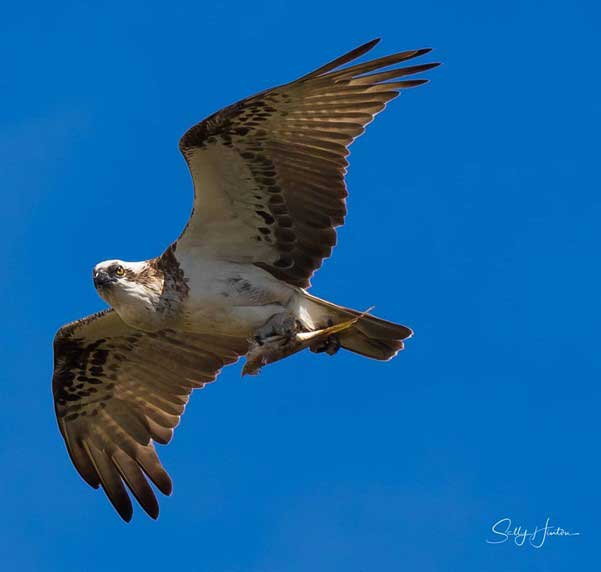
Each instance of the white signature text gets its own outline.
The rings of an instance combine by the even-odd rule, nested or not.
[[[485,540],[489,544],[499,544],[507,542],[511,540],[518,546],[523,546],[527,543],[531,546],[538,549],[544,545],[548,538],[555,537],[564,537],[579,536],[581,532],[573,532],[551,524],[551,520],[548,516],[543,526],[537,526],[533,529],[529,529],[521,526],[514,526],[510,518],[506,517],[499,520],[492,525],[491,529],[494,538]]]

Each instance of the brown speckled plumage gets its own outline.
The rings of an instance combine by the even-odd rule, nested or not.
[[[164,444],[170,440],[192,390],[214,380],[223,366],[237,360],[247,349],[247,341],[213,336],[177,332],[172,330],[144,333],[127,326],[114,311],[108,310],[61,328],[54,341],[55,365],[53,389],[57,419],[72,460],[82,477],[95,488],[101,485],[120,515],[127,521],[132,517],[132,506],[122,481],[129,487],[146,512],[155,519],[158,514],[158,503],[145,478],[149,478],[162,493],[171,494],[171,480],[161,465],[152,441]]]
[[[154,260],[155,269],[161,276],[164,281],[164,288],[176,293],[181,301],[189,295],[189,287],[186,279],[178,261],[175,255],[176,247],[175,242],[159,257]]]
[[[247,198],[233,204],[239,209],[254,209],[257,222],[254,240],[269,247],[254,262],[280,279],[297,286],[308,287],[313,273],[331,253],[336,241],[336,227],[344,223],[347,192],[344,179],[347,166],[348,147],[380,110],[402,90],[426,83],[424,79],[398,79],[431,69],[439,64],[431,63],[383,71],[379,70],[425,54],[428,49],[407,51],[345,68],[340,67],[370,50],[378,41],[374,41],[360,47],[296,81],[265,91],[234,104],[212,115],[186,132],[180,141],[180,148],[194,175],[199,152],[222,147],[235,150],[253,176],[254,202],[249,205]],[[250,185],[242,178],[236,187],[223,191],[243,194]],[[204,166],[198,172],[197,188],[202,192]]]

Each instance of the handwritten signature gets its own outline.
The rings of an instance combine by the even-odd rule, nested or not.
[[[518,546],[523,546],[527,543],[531,546],[538,549],[542,547],[548,538],[555,537],[564,537],[579,536],[581,532],[572,532],[558,526],[552,526],[548,516],[543,527],[536,526],[533,530],[519,526],[513,526],[511,518],[506,517],[499,520],[492,525],[491,530],[495,536],[494,539],[486,539],[487,544],[501,544],[512,540]]]

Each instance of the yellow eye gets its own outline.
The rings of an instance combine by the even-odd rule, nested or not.
[[[119,277],[123,277],[125,274],[125,269],[122,267],[124,266],[119,266],[114,270],[114,274]]]

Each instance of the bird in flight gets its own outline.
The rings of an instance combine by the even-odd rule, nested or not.
[[[158,517],[158,504],[150,482],[165,495],[171,494],[172,484],[156,453],[154,443],[168,444],[192,391],[216,379],[222,367],[246,355],[245,373],[256,373],[260,367],[308,347],[315,352],[335,353],[340,347],[376,360],[387,360],[396,355],[412,332],[409,328],[317,298],[309,293],[310,279],[336,244],[336,228],[344,223],[347,191],[344,179],[349,146],[378,112],[404,89],[424,84],[427,80],[409,77],[437,66],[436,62],[402,67],[397,65],[427,53],[428,49],[410,50],[361,63],[348,64],[375,47],[377,39],[361,46],[290,83],[267,90],[224,108],[188,130],[178,144],[191,172],[195,191],[193,210],[183,233],[159,257],[139,262],[108,260],[95,266],[92,278],[99,295],[112,307],[64,326],[55,335],[53,391],[57,421],[71,459],[83,479],[94,488],[101,486],[120,516],[128,522],[132,516],[132,503],[126,487],[151,517]]]

